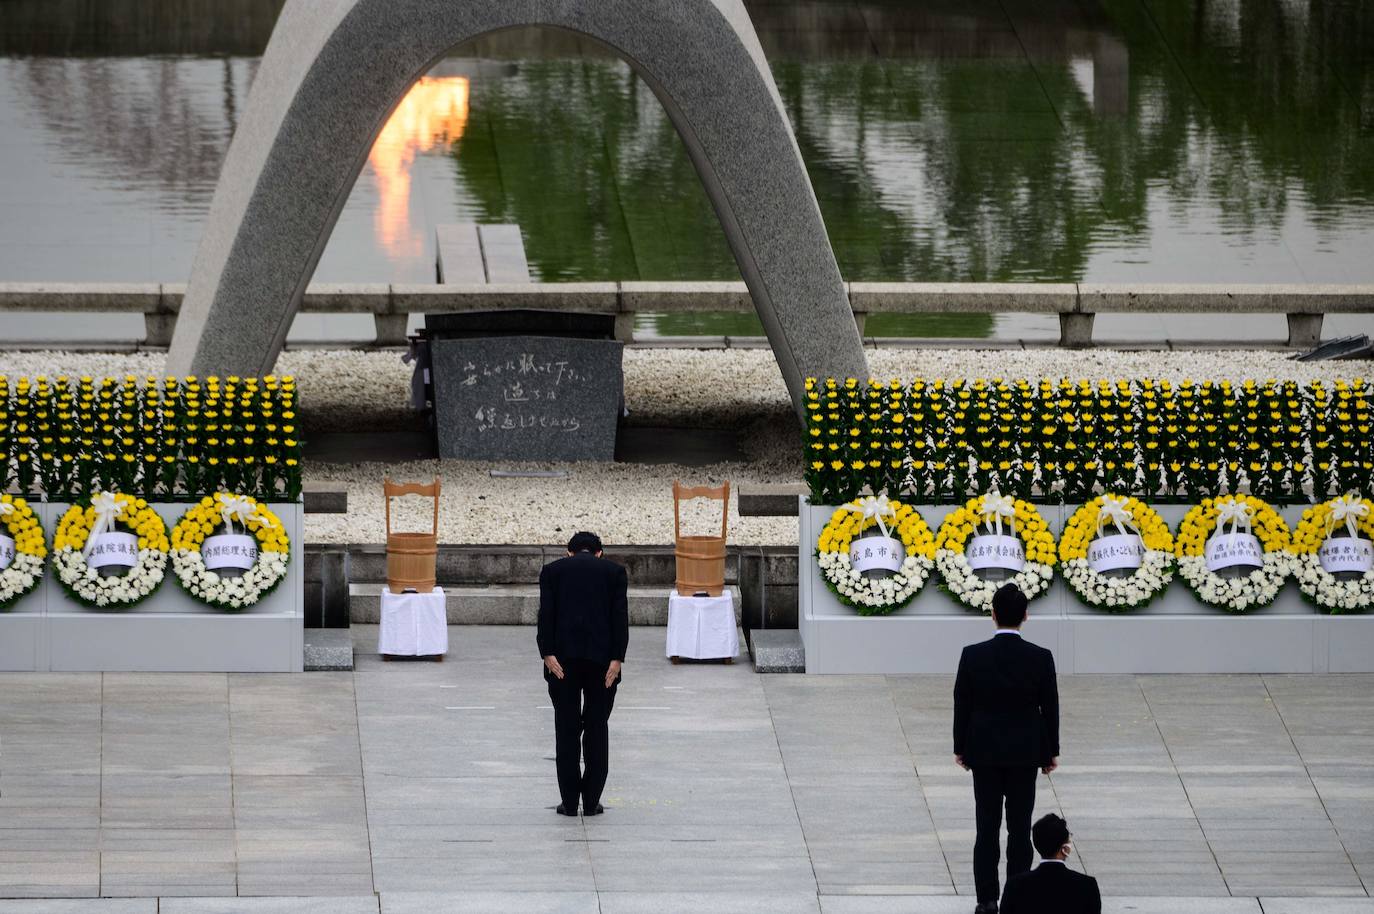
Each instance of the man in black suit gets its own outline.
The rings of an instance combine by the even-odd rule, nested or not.
[[[1032,828],[1032,840],[1043,861],[1035,870],[1009,878],[1002,897],[1001,914],[1101,914],[1101,900],[1096,879],[1069,869],[1065,862],[1072,849],[1070,832],[1064,819],[1052,813],[1038,820]]]
[[[974,851],[974,872],[977,902],[974,914],[996,914],[998,903],[998,871],[1002,809],[1005,803],[1008,833],[1007,878],[1029,870],[1032,859],[1030,833],[1037,769],[1047,774],[1057,769],[1059,714],[1055,665],[1050,651],[1022,639],[1019,629],[1026,617],[1027,597],[1013,584],[1004,585],[995,593],[992,604],[997,633],[987,641],[963,648],[955,684],[953,734],[955,763],[973,772],[977,833]]]
[[[557,778],[562,801],[556,810],[560,815],[577,816],[580,798],[585,816],[604,812],[600,800],[608,769],[608,718],[611,712],[628,643],[627,573],[623,566],[602,558],[602,543],[594,533],[578,532],[568,541],[567,557],[548,564],[541,571],[537,642],[554,711]],[[585,754],[585,773],[580,764]]]

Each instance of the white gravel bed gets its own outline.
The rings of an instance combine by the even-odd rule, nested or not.
[[[388,474],[395,480],[426,481],[438,473],[443,483],[440,508],[440,542],[460,544],[564,544],[573,532],[585,529],[598,533],[607,544],[670,545],[673,541],[673,479],[694,485],[717,485],[727,477],[733,484],[775,482],[775,477],[746,464],[722,464],[710,468],[602,463],[501,465],[461,461],[423,461],[403,464],[366,464],[310,466],[308,478],[348,489],[348,515],[306,515],[307,539],[312,542],[382,543],[386,537],[381,479]],[[797,518],[740,518],[732,495],[728,535],[735,544],[784,544],[797,542]],[[685,504],[682,522],[684,535],[717,535],[720,527],[719,503],[698,499]],[[432,521],[430,500],[408,497],[393,501],[393,530],[429,530]],[[567,478],[491,478],[492,469],[567,470]]]
[[[523,466],[527,468],[569,470],[568,479],[491,479],[492,464],[459,461],[336,465],[306,464],[306,478],[336,483],[349,489],[350,511],[346,516],[312,515],[306,521],[308,539],[317,542],[381,542],[384,537],[381,478],[425,480],[437,472],[446,483],[441,512],[442,540],[451,543],[560,543],[575,529],[592,528],[608,542],[666,545],[672,541],[672,481],[676,478],[699,485],[729,477],[735,484],[799,480],[801,468],[790,404],[769,350],[629,349],[625,352],[625,391],[631,422],[642,425],[744,428],[743,449],[749,462],[694,468],[665,465],[576,464]],[[1038,350],[868,350],[870,369],[879,378],[944,377],[1123,377],[1329,380],[1372,375],[1370,362],[1292,362],[1282,352],[1248,350],[1156,352]],[[277,372],[297,375],[302,393],[302,423],[307,433],[390,430],[416,427],[408,405],[410,370],[395,351],[309,350],[283,353]],[[0,353],[0,372],[9,376],[160,374],[165,360],[160,353]],[[730,541],[741,544],[795,544],[797,522],[792,518],[740,519],[732,507]],[[713,518],[694,516],[692,532],[710,532]],[[416,527],[428,521],[416,514]]]

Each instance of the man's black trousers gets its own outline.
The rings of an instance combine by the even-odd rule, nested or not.
[[[619,680],[608,689],[604,682],[610,663],[576,659],[560,659],[565,675],[561,680],[546,671],[545,675],[554,712],[557,777],[562,802],[570,812],[576,809],[580,798],[584,809],[594,809],[601,797],[608,771],[608,719],[612,709]],[[585,773],[580,764],[585,755]]]
[[[974,876],[978,903],[995,902],[999,899],[998,869],[1000,856],[1000,836],[1003,808],[1005,804],[1008,835],[1007,858],[1007,878],[1028,871],[1032,863],[1031,820],[1034,807],[1037,767],[976,767],[972,771],[976,808],[976,839],[974,851]]]

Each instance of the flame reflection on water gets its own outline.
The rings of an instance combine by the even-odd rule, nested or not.
[[[410,204],[412,169],[418,155],[437,149],[445,151],[462,136],[469,114],[469,79],[461,76],[430,77],[426,75],[413,85],[381,130],[370,152],[368,161],[376,176],[379,200],[374,216],[375,231],[380,245],[395,259],[418,257],[423,251],[425,240],[421,231],[411,223]]]

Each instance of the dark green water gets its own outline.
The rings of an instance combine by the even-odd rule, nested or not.
[[[936,3],[749,3],[844,273],[850,280],[1166,282],[1374,282],[1374,2],[1212,2],[1208,0],[974,0]],[[223,155],[277,8],[272,1],[4,0],[0,13],[0,279],[185,279]],[[373,162],[365,167],[316,276],[335,281],[431,280],[434,225],[464,220],[519,223],[533,273],[542,280],[735,279],[739,275],[681,144],[652,94],[622,63],[574,38],[537,32],[502,35],[455,51],[434,78],[467,80],[467,110],[401,150],[404,193]],[[871,332],[979,336],[991,331],[993,318],[873,318]],[[752,319],[700,315],[656,320],[657,333],[753,333]]]

